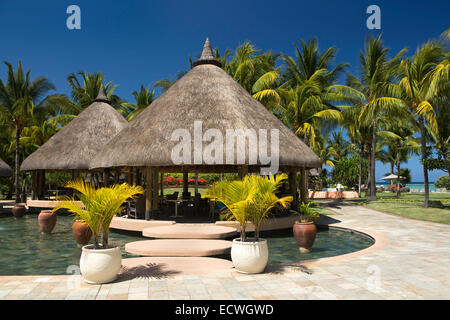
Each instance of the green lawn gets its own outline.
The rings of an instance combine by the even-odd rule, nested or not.
[[[430,193],[430,208],[426,209],[422,208],[424,198],[424,194],[412,194],[406,193],[401,195],[398,200],[395,193],[377,193],[378,201],[369,201],[367,196],[359,199],[344,200],[363,204],[372,208],[405,217],[428,221],[450,224],[450,193]]]

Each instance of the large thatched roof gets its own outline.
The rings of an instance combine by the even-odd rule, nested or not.
[[[0,160],[0,177],[10,177],[12,175],[12,171],[10,167],[1,159]]]
[[[88,170],[92,159],[105,145],[110,139],[128,125],[127,121],[115,109],[111,107],[104,92],[103,86],[101,86],[99,94],[92,104],[84,110],[75,118],[52,137],[42,146],[23,161],[21,169],[25,171],[38,170]]]
[[[225,139],[227,129],[254,129],[258,133],[260,128],[267,130],[269,150],[270,154],[270,129],[279,129],[279,160],[280,166],[298,167],[306,167],[310,168],[319,166],[319,160],[315,153],[310,149],[287,127],[258,101],[254,98],[222,69],[219,62],[214,60],[208,40],[205,44],[201,58],[196,62],[191,70],[174,84],[138,116],[123,130],[111,140],[92,162],[91,168],[133,166],[144,167],[151,166],[166,167],[175,165],[171,157],[172,149],[180,142],[171,140],[172,133],[178,129],[188,129],[194,141],[194,121],[202,121],[203,133],[209,129],[216,129],[220,131]],[[197,166],[209,166],[203,159]],[[247,143],[246,158],[245,163],[249,164]],[[203,149],[211,143],[203,141]],[[235,155],[233,165],[238,165]],[[190,163],[194,164],[193,155]],[[224,164],[225,162],[225,146],[224,148]],[[192,142],[192,152],[195,144]]]

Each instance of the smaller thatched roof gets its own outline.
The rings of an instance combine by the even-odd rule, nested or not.
[[[12,171],[10,167],[1,159],[0,160],[0,177],[8,177],[12,176]]]
[[[21,169],[25,171],[41,170],[67,171],[72,170],[88,170],[90,166],[90,162],[93,157],[97,155],[107,142],[128,125],[128,123],[123,116],[116,111],[111,105],[105,93],[102,85],[96,98],[91,105],[84,110],[75,118],[52,137],[43,145],[23,161]]]

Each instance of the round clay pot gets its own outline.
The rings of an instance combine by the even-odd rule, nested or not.
[[[317,233],[317,229],[314,222],[309,222],[303,223],[296,221],[293,228],[294,237],[301,253],[309,253],[314,242]]]
[[[235,268],[237,272],[243,273],[247,273],[251,274],[263,272],[267,264],[268,260],[268,251],[267,240],[259,238],[259,241],[252,241],[242,242],[239,238],[235,238],[232,243],[231,254],[232,261]]]
[[[25,203],[18,203],[14,205],[12,209],[12,212],[15,218],[22,218],[25,214],[27,212],[27,208]]]
[[[83,222],[79,220],[76,220],[72,226],[73,234],[77,243],[81,245],[87,245],[89,242],[91,238],[92,234],[92,232],[87,225]]]
[[[99,249],[95,250],[93,245],[87,245],[82,248],[82,253],[80,259],[80,270],[84,281],[91,284],[99,284],[111,282],[115,280],[121,268],[121,264],[122,260],[120,247],[116,247],[105,249]]]
[[[55,214],[50,210],[42,210],[39,215],[38,217],[38,221],[40,228],[40,229],[43,233],[47,233],[50,234],[54,228],[56,224],[57,220],[57,215]]]

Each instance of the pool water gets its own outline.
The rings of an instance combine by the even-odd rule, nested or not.
[[[16,219],[12,217],[6,217],[0,218],[0,275],[56,275],[72,273],[71,265],[79,265],[81,250],[75,240],[72,232],[73,216],[68,216],[58,215],[57,223],[51,234],[44,234],[40,232],[38,223],[37,214],[29,214],[20,219]],[[131,256],[124,251],[125,243],[142,239],[141,237],[121,234],[114,232],[110,230],[109,244],[121,246],[123,259]]]
[[[346,231],[346,230],[331,227],[327,230],[321,230],[317,233],[316,238],[310,253],[300,253],[294,238],[292,229],[288,229],[277,231],[272,231],[261,236],[268,240],[269,256],[269,264],[291,263],[306,260],[330,257],[349,253],[361,250],[369,247],[374,244],[374,240],[368,236],[357,232]]]
[[[29,214],[19,220],[12,217],[0,217],[0,275],[54,275],[73,274],[74,266],[78,266],[81,253],[81,249],[75,241],[72,232],[73,216],[58,215],[57,223],[51,235],[40,233],[36,214]],[[268,240],[269,254],[269,264],[287,263],[334,256],[361,250],[370,246],[374,243],[373,239],[360,233],[344,231],[337,229],[332,228],[318,233],[311,253],[301,254],[295,241],[291,229],[263,232],[260,236]],[[138,235],[127,233],[118,233],[111,229],[109,241],[111,245],[120,246],[123,258],[136,257],[124,251],[125,243],[146,239]],[[222,257],[230,259],[230,255]]]

